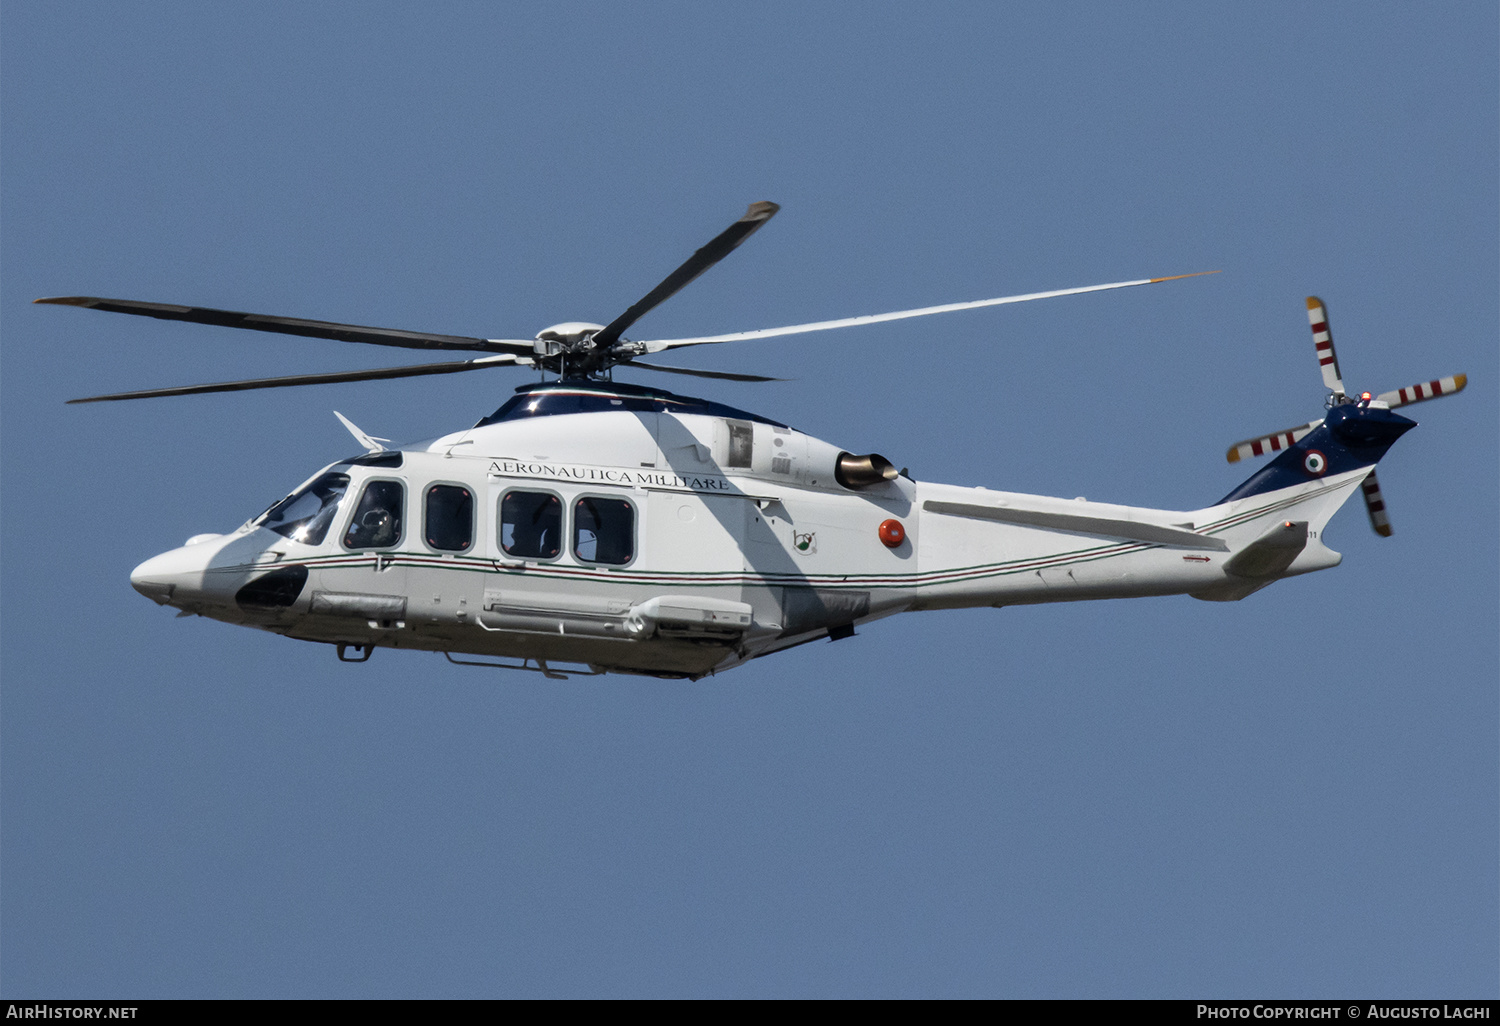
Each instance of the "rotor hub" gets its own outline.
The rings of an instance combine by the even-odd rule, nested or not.
[[[556,342],[572,348],[589,339],[604,328],[604,325],[590,322],[563,322],[543,329],[535,337],[538,342]]]

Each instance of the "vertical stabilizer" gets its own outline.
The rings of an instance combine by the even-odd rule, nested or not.
[[[1405,432],[1416,426],[1414,421],[1374,404],[1349,402],[1334,406],[1320,425],[1295,441],[1270,463],[1258,471],[1215,505],[1305,483],[1312,480],[1374,465]]]

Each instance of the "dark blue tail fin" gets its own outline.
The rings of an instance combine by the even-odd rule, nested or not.
[[[1215,505],[1304,483],[1311,480],[1357,469],[1377,463],[1400,436],[1415,426],[1415,422],[1381,407],[1360,403],[1348,402],[1332,407],[1321,425],[1293,444]]]

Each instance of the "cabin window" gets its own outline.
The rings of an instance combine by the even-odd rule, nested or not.
[[[383,480],[371,480],[365,487],[345,535],[344,545],[351,549],[384,548],[395,546],[402,539],[402,511],[404,503],[404,487],[399,481]]]
[[[632,561],[634,554],[635,519],[634,507],[627,500],[601,497],[582,497],[575,503],[574,514],[573,551],[580,561],[612,565],[623,565]]]
[[[471,547],[474,535],[474,504],[472,494],[468,488],[456,485],[437,484],[429,488],[426,495],[424,524],[427,545],[434,550],[460,552]]]
[[[510,491],[503,496],[500,505],[500,543],[505,553],[522,558],[550,559],[559,555],[562,532],[562,504],[556,495],[544,492]]]
[[[322,543],[335,516],[340,502],[349,484],[349,476],[342,473],[327,473],[275,505],[259,518],[258,525],[280,534],[294,541],[314,546]]]

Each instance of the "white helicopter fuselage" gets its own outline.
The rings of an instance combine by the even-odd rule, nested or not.
[[[1157,510],[920,482],[890,472],[851,480],[837,468],[848,452],[786,426],[703,401],[605,384],[578,388],[555,385],[524,392],[479,426],[399,450],[375,452],[327,467],[286,500],[231,534],[204,536],[138,566],[131,579],[142,594],[192,613],[368,654],[380,646],[515,660],[544,669],[564,663],[605,671],[697,677],[809,641],[851,635],[856,625],[904,611],[1188,593],[1207,599],[1237,599],[1279,578],[1336,565],[1340,558],[1321,544],[1322,528],[1370,469],[1344,471],[1196,511]]]
[[[1413,422],[1390,410],[1464,389],[1462,374],[1355,399],[1344,389],[1323,302],[1308,296],[1306,314],[1328,399],[1322,419],[1234,444],[1228,461],[1276,453],[1267,465],[1210,508],[1188,511],[1147,509],[916,482],[877,454],[857,456],[768,419],[708,401],[612,382],[616,367],[749,382],[770,377],[643,363],[638,358],[686,347],[800,335],[969,310],[1150,285],[1216,272],[1138,279],[692,338],[627,339],[624,333],[757,232],[780,207],[759,201],[607,325],[570,320],[525,339],[481,338],[125,299],[65,295],[36,302],[208,325],[412,349],[481,354],[458,361],[145,389],[69,400],[93,403],[460,373],[500,366],[531,367],[556,380],[527,387],[473,428],[393,451],[338,415],[367,453],[329,467],[231,535],[202,535],[135,568],[131,583],[152,600],[195,614],[337,646],[340,659],[365,660],[377,646],[506,658],[555,677],[554,662],[612,671],[695,678],[818,638],[843,639],[859,624],[903,611],[1187,593],[1214,602],[1239,600],[1279,579],[1339,564],[1321,539],[1326,522],[1358,487],[1377,534],[1392,533],[1374,466]]]

